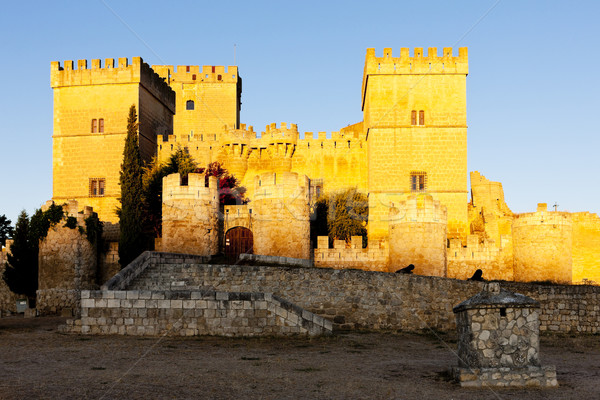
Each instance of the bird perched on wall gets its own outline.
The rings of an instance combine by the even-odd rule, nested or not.
[[[477,269],[471,278],[467,279],[470,281],[478,281],[482,282],[486,280],[484,278],[483,280],[482,274],[483,274],[481,269]]]
[[[402,268],[396,271],[396,273],[407,274],[412,274],[415,267],[413,264],[410,264],[409,266]]]

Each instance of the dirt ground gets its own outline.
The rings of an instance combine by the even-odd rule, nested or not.
[[[65,320],[58,318],[40,318],[0,317],[0,399],[298,399],[596,399],[600,392],[600,336],[543,336],[541,354],[543,365],[556,365],[560,387],[556,389],[501,390],[477,389],[462,389],[450,380],[447,373],[448,367],[456,364],[456,340],[452,335],[389,333],[343,333],[315,339],[297,338],[289,339],[273,338],[235,339],[211,337],[177,338],[149,338],[118,336],[89,336],[58,333],[57,326]]]

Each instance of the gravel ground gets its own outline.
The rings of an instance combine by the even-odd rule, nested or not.
[[[475,389],[462,389],[450,380],[447,373],[448,367],[456,364],[455,354],[456,340],[452,335],[389,333],[344,333],[316,339],[296,338],[289,339],[273,338],[235,339],[211,337],[179,338],[149,338],[118,336],[89,336],[58,333],[57,328],[65,319],[57,318],[42,318],[0,317],[0,399],[281,399],[593,399],[598,398],[600,390],[600,336],[542,336],[541,356],[543,364],[556,365],[560,387],[556,389],[501,390]]]

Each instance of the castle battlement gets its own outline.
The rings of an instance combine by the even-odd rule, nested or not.
[[[539,203],[537,212],[516,214],[512,224],[513,229],[529,226],[546,226],[556,228],[558,227],[570,229],[572,226],[572,218],[571,213],[556,211],[547,211],[547,205],[544,203]]]
[[[210,202],[218,202],[218,187],[217,178],[213,176],[209,177],[208,188],[205,184],[205,174],[189,173],[188,178],[187,185],[182,185],[180,173],[174,173],[163,178],[163,202],[166,202],[174,200],[202,200]]]
[[[367,49],[365,68],[365,75],[370,74],[468,74],[468,51],[466,47],[459,48],[459,52],[458,56],[453,56],[453,50],[451,47],[443,49],[442,56],[438,56],[437,48],[429,47],[427,53],[426,57],[423,48],[415,48],[412,57],[409,53],[409,48],[401,48],[399,57],[393,57],[391,48],[384,48],[383,57],[377,57],[373,48]]]
[[[133,57],[130,64],[128,58],[119,58],[116,66],[114,58],[105,59],[105,66],[103,67],[100,59],[91,59],[91,68],[88,68],[87,60],[78,60],[76,70],[72,60],[64,61],[64,67],[57,61],[51,62],[51,87],[55,89],[63,87],[111,84],[136,83],[142,84],[147,90],[155,96],[174,113],[175,109],[175,93],[160,75],[154,71],[148,64],[144,63],[142,57]]]
[[[172,65],[153,65],[152,68],[162,77],[170,83],[176,82],[185,83],[198,83],[202,82],[219,83],[237,83],[239,78],[237,66],[207,66],[189,65],[182,65],[175,67]]]

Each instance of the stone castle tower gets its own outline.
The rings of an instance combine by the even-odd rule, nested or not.
[[[53,200],[60,203],[75,199],[82,205],[93,206],[102,221],[118,222],[115,211],[119,203],[120,191],[119,176],[127,125],[128,109],[135,104],[138,114],[140,151],[144,160],[149,161],[156,153],[156,136],[172,134],[175,109],[175,92],[139,57],[134,57],[130,65],[126,58],[119,58],[117,65],[113,59],[107,59],[103,68],[99,59],[93,60],[89,69],[86,60],[79,60],[75,69],[72,61],[66,61],[63,68],[59,62],[51,62],[51,85],[54,91],[53,162]]]
[[[385,48],[382,57],[376,57],[374,49],[367,49],[362,88],[362,107],[364,115],[364,128],[368,149],[369,239],[379,239],[387,237],[389,232],[387,218],[390,203],[404,200],[408,194],[426,192],[448,208],[448,237],[465,239],[468,232],[467,137],[466,110],[466,77],[468,73],[467,48],[460,48],[458,57],[452,55],[452,48],[444,48],[442,57],[438,56],[436,48],[429,48],[427,57],[421,48],[414,49],[414,56],[410,57],[408,48],[401,48],[399,57],[393,57],[391,49]]]

